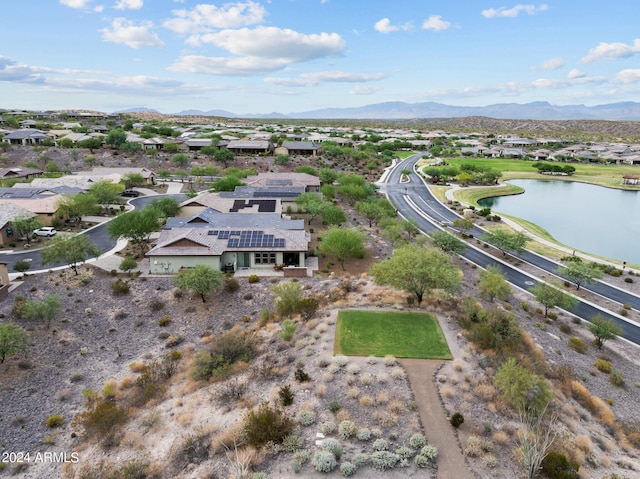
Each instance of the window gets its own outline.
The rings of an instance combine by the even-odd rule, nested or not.
[[[255,264],[275,264],[276,262],[276,253],[255,253]]]

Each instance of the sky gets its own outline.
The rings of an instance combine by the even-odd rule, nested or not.
[[[432,101],[451,105],[468,106],[545,101],[558,105],[582,104],[591,105],[640,100],[640,0],[554,0],[544,3],[516,3],[505,0],[244,0],[227,2],[180,0],[2,0],[0,19],[0,108],[41,110],[58,109],[85,109],[111,112],[144,106],[167,114],[187,110],[225,110],[239,114],[293,113],[334,107],[341,108],[393,101],[412,103]]]

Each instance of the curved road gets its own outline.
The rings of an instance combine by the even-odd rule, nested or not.
[[[13,266],[18,260],[25,259],[30,260],[31,266],[27,273],[31,274],[36,271],[67,265],[64,263],[50,264],[43,266],[41,261],[39,248],[32,250],[22,250],[18,252],[4,252],[0,253],[0,261],[8,263],[9,272],[13,272]],[[79,234],[86,234],[97,247],[101,250],[102,254],[114,248],[117,241],[110,238],[107,232],[108,221],[91,228]],[[129,203],[135,208],[143,208],[149,204],[154,200],[164,197],[170,197],[182,202],[187,198],[184,194],[177,194],[173,195],[156,195],[144,196],[129,200]]]
[[[422,231],[428,233],[442,229],[435,224],[450,224],[460,216],[441,203],[434,197],[418,175],[412,169],[422,154],[412,156],[397,164],[385,179],[387,196],[403,217],[414,220]],[[491,265],[498,266],[503,272],[507,280],[515,286],[528,291],[538,282],[536,278],[507,263],[472,246],[468,246],[460,255],[466,259],[484,268]],[[613,320],[623,329],[623,338],[640,345],[640,326],[578,298],[579,302],[577,306],[569,311],[582,319],[587,321],[597,314]],[[581,287],[622,304],[629,304],[635,309],[640,309],[640,297],[634,295],[604,283],[598,283]],[[530,252],[514,256],[554,275],[559,264]],[[410,169],[412,172],[407,183],[400,183],[402,169]],[[474,225],[473,235],[477,237],[487,232]]]

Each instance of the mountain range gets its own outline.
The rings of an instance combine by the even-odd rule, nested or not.
[[[203,111],[190,109],[171,114],[178,116],[213,116],[217,117],[255,119],[259,118],[278,119],[367,119],[392,120],[438,118],[457,118],[475,116],[481,116],[499,119],[564,120],[593,120],[636,121],[640,120],[640,102],[622,102],[591,106],[579,105],[554,105],[543,100],[524,104],[512,103],[501,103],[484,106],[455,106],[432,102],[413,103],[397,102],[386,102],[348,108],[329,108],[283,114],[275,112],[267,114],[237,114],[224,110],[215,110]],[[148,108],[134,108],[118,113],[150,112],[161,113]]]

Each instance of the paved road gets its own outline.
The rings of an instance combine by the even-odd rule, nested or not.
[[[409,169],[413,172],[413,166],[422,156],[415,155],[399,163],[386,178],[384,189],[389,199],[404,217],[416,221],[420,229],[427,234],[440,229],[434,222],[450,224],[460,216],[442,204],[433,196],[417,174],[412,173],[407,183],[400,183],[402,169]],[[500,268],[509,282],[524,290],[530,290],[538,281],[534,277],[470,245],[460,254],[466,259],[484,268],[492,264]],[[640,345],[640,327],[634,323],[627,321],[621,317],[610,313],[582,299],[571,312],[582,319],[587,320],[597,314],[610,318],[623,328],[623,337]],[[583,289],[588,289],[617,302],[629,304],[636,309],[640,309],[640,297],[631,294],[606,284],[599,282],[594,285],[583,286]],[[517,257],[552,274],[559,264],[535,254],[528,252]],[[473,236],[480,236],[486,232],[474,225]],[[413,203],[423,214],[418,213],[412,206]]]
[[[45,269],[53,268],[59,266],[64,266],[64,263],[42,265],[39,250],[22,250],[18,252],[4,252],[0,253],[0,261],[8,263],[9,272],[13,272],[13,266],[18,260],[27,259],[32,263],[28,273]],[[116,240],[110,238],[107,232],[107,227],[108,221],[95,226],[80,234],[86,234],[97,247],[104,253],[114,248],[116,244]],[[182,194],[175,194],[173,195],[165,195],[143,196],[129,200],[129,203],[136,208],[143,208],[149,204],[154,200],[163,197],[171,197],[181,202],[185,200],[186,196]]]

